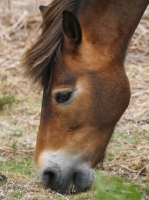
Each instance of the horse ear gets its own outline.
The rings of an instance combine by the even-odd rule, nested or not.
[[[40,12],[41,10],[42,16],[45,10],[46,10],[47,6],[40,5],[39,8]]]
[[[65,37],[68,41],[70,44],[71,45],[76,46],[80,44],[82,39],[82,36],[80,24],[76,16],[71,12],[67,11],[63,11],[63,33]]]

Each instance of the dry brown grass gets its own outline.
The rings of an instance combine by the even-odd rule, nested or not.
[[[37,131],[39,123],[41,99],[42,94],[37,86],[33,86],[28,80],[22,77],[22,69],[20,65],[20,58],[27,47],[34,41],[38,34],[38,28],[41,20],[41,16],[37,8],[40,5],[50,1],[44,0],[23,1],[19,0],[0,1],[0,77],[1,81],[0,88],[0,97],[4,91],[9,94],[16,95],[17,101],[11,106],[6,106],[0,113],[0,161],[4,162],[10,158],[14,159],[19,159],[24,155],[34,156],[34,151]],[[126,61],[126,67],[132,91],[132,97],[129,107],[118,124],[113,137],[107,151],[107,156],[104,163],[100,168],[106,170],[106,173],[113,173],[133,179],[139,187],[144,188],[149,191],[149,135],[149,81],[149,10],[148,8],[132,40]],[[2,174],[9,178],[7,183],[0,188],[0,198],[7,200],[12,199],[17,199],[17,197],[12,197],[12,192],[16,190],[22,191],[21,199],[44,199],[73,199],[70,196],[62,196],[56,193],[52,193],[44,189],[40,182],[33,171],[31,176],[16,174],[6,170]],[[81,196],[72,197],[75,199],[93,199],[92,194],[88,193]],[[146,191],[146,199],[149,199],[149,195]]]

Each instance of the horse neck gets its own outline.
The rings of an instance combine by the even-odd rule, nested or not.
[[[102,0],[104,1],[98,0],[86,0],[84,4],[84,11],[81,13],[80,11],[80,20],[82,24],[83,30],[83,34],[89,42],[101,49],[109,49],[108,54],[110,53],[113,57],[119,55],[121,60],[124,60],[126,50],[130,40],[136,28],[140,21],[143,14],[149,3],[149,0]]]

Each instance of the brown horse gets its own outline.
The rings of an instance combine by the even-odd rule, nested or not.
[[[93,168],[103,159],[106,148],[116,124],[128,106],[130,98],[130,89],[129,84],[124,67],[124,61],[127,48],[130,40],[149,2],[149,0],[54,0],[48,7],[40,6],[43,16],[42,33],[25,55],[24,63],[27,74],[36,81],[40,81],[43,87],[43,98],[40,127],[37,138],[36,153],[36,163],[39,176],[45,186],[63,193],[71,192],[73,188],[77,192],[82,191],[92,185],[95,176]]]

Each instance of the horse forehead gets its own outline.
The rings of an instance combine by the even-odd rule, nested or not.
[[[96,74],[101,72],[99,71],[106,71],[111,69],[107,67],[111,65],[112,64],[113,65],[114,60],[112,56],[110,56],[111,49],[107,47],[100,46],[97,44],[91,43],[93,42],[89,40],[84,36],[80,45],[77,49],[76,51],[70,51],[64,47],[61,56],[64,68],[66,66],[67,66],[67,70],[70,70],[75,74],[97,73]]]
[[[96,85],[100,86],[107,83],[107,82],[111,82],[113,79],[111,74],[115,75],[116,77],[114,68],[109,65],[105,66],[105,67],[101,65],[101,67],[99,67],[99,69],[94,68],[94,63],[88,64],[78,60],[71,57],[70,57],[68,61],[68,58],[65,64],[64,61],[61,67],[60,66],[61,69],[59,71],[59,67],[55,66],[54,72],[53,75],[53,82],[52,87],[54,88],[52,89],[62,87],[60,88],[66,87],[67,88],[71,87],[71,86],[75,88],[75,87],[80,86],[85,89],[94,91],[97,89]],[[98,63],[99,65],[102,63]],[[115,70],[118,71],[120,70]]]
[[[86,82],[90,83],[90,88],[95,86],[94,85],[101,82],[106,82],[103,80],[107,79],[111,80],[112,77],[108,74],[113,74],[117,71],[121,71],[120,65],[116,71],[114,65],[114,64],[111,60],[110,56],[108,56],[108,50],[104,50],[98,51],[101,49],[97,49],[93,44],[89,42],[84,38],[82,44],[75,50],[77,51],[71,51],[64,46],[62,51],[61,54],[60,62],[55,64],[54,71],[54,84],[58,86],[61,85],[73,85],[77,84],[78,80],[82,80],[81,81],[83,85]]]
[[[87,90],[93,90],[94,86],[91,84],[93,77],[92,79],[92,74],[89,73],[85,71],[79,70],[71,70],[69,69],[68,71],[66,70],[61,73],[62,72],[56,72],[54,75],[53,80],[52,89],[60,89],[65,88],[72,89],[72,90],[76,88],[83,88]]]
[[[76,81],[77,77],[76,73],[74,73],[69,70],[70,71],[64,70],[60,71],[62,72],[55,70],[54,75],[52,76],[54,76],[53,80],[53,84],[56,86],[62,85],[65,86],[70,85],[74,85]]]

